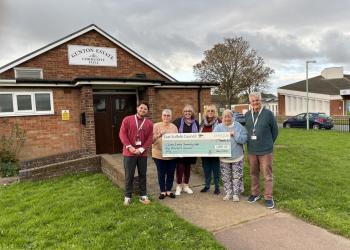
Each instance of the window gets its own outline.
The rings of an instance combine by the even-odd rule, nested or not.
[[[35,95],[35,99],[36,111],[51,111],[50,93],[36,93]]]
[[[12,94],[0,94],[0,113],[14,112],[13,103]]]
[[[42,91],[33,92],[16,91],[12,92],[0,92],[0,117],[12,116],[37,115],[45,115],[54,113],[53,106],[53,97],[51,91]]]
[[[24,95],[20,94],[21,95],[16,95],[17,99],[17,105],[18,111],[32,111],[32,96],[28,94]]]

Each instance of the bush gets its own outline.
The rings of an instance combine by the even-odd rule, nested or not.
[[[18,175],[19,165],[18,154],[25,141],[25,130],[21,129],[18,124],[13,125],[12,127],[4,122],[3,123],[0,130],[4,132],[9,131],[11,133],[1,135],[0,140],[0,177],[8,177]]]
[[[1,162],[0,160],[0,176],[3,177],[8,177],[17,176],[18,174],[19,168],[19,164],[16,162]]]

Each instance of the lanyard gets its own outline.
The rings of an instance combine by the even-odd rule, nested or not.
[[[255,134],[256,129],[255,128],[259,117],[263,109],[263,107],[262,107],[259,112],[255,121],[254,117],[253,113],[254,113],[252,109],[251,111],[252,118],[253,124],[253,134]]]
[[[137,135],[138,133],[142,128],[143,125],[145,121],[145,117],[143,120],[139,128],[138,126],[138,122],[136,114],[135,116],[135,120],[137,131]]]

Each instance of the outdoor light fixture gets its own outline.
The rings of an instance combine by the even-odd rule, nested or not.
[[[306,117],[306,122],[307,130],[309,130],[309,97],[308,80],[308,64],[311,63],[316,63],[316,61],[314,60],[309,60],[311,61],[306,61],[306,114],[307,112]]]

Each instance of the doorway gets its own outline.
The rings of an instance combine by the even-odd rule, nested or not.
[[[95,121],[96,154],[106,153],[111,154],[118,153],[122,153],[123,146],[119,138],[119,132],[123,118],[126,116],[131,115],[136,113],[137,98],[135,94],[104,94],[93,94],[94,113]]]

